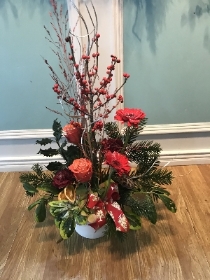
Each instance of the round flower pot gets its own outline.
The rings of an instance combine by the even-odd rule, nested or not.
[[[100,228],[97,230],[96,230],[90,226],[88,225],[76,225],[75,230],[80,236],[90,239],[96,239],[104,236],[105,226],[105,225]]]

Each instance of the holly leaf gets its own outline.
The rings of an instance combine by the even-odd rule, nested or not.
[[[33,195],[39,191],[32,185],[28,183],[23,183],[23,187],[28,193]]]
[[[37,144],[44,145],[44,146],[48,144],[50,144],[54,141],[49,138],[42,138],[41,140],[37,140],[36,143]]]
[[[50,171],[57,171],[62,169],[63,165],[61,162],[55,161],[56,162],[51,162],[45,167]]]
[[[37,222],[43,222],[45,220],[46,216],[46,201],[45,199],[41,199],[39,204],[36,209],[35,218]]]
[[[175,203],[167,196],[160,194],[157,196],[162,200],[164,204],[167,208],[169,210],[173,213],[176,213],[176,209],[177,211]]]
[[[39,154],[41,154],[47,157],[51,157],[57,155],[58,155],[58,150],[56,149],[52,149],[51,147],[48,149],[44,149],[46,150],[40,149],[38,153]]]
[[[56,120],[58,119],[54,120],[52,128],[54,132],[53,135],[55,136],[56,140],[56,142],[59,142],[62,136],[62,128],[61,123]]]

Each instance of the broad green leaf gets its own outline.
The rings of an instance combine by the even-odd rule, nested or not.
[[[38,204],[40,203],[41,199],[38,200],[28,206],[28,210],[30,211],[32,209]]]
[[[52,185],[45,184],[41,184],[43,185],[38,186],[38,189],[45,191],[49,193],[51,193],[55,195],[59,194],[60,191]]]
[[[50,144],[54,141],[49,138],[44,138],[40,140],[38,140],[37,139],[36,144],[44,145],[44,146],[48,144]]]
[[[73,233],[75,229],[75,221],[73,217],[70,217],[68,218],[64,220],[63,219],[61,223],[60,224],[60,234],[63,239],[68,239]]]
[[[125,212],[125,214],[128,220],[130,227],[131,230],[137,230],[141,228],[141,226],[140,217],[136,215],[133,213],[129,212]]]
[[[176,208],[175,203],[167,196],[159,194],[158,197],[162,200],[164,204],[167,208],[169,210],[174,213],[175,213],[177,209]]]
[[[43,199],[41,199],[39,204],[36,209],[36,213],[35,217],[37,222],[43,222],[45,220],[46,216],[46,201]]]
[[[50,207],[59,208],[59,207],[62,208],[66,207],[69,203],[68,200],[61,200],[57,201],[52,201],[48,203]]]
[[[52,149],[51,147],[48,149],[44,149],[46,150],[40,149],[38,153],[39,154],[41,154],[47,157],[51,157],[57,155],[58,155],[58,150],[56,149]]]
[[[23,183],[23,188],[28,192],[32,194],[34,194],[38,192],[38,191],[35,187],[28,183]]]
[[[57,228],[61,228],[60,227],[61,220],[56,217],[54,219],[55,225]]]
[[[87,224],[87,215],[86,217],[81,215],[77,215],[79,216],[75,216],[75,222],[80,225],[84,225]]]

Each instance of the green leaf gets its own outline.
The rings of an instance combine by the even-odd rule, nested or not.
[[[35,187],[28,183],[23,183],[23,187],[28,193],[33,194],[37,193],[38,191]]]
[[[63,219],[61,223],[60,224],[60,234],[63,239],[68,239],[73,233],[75,229],[75,221],[73,217],[70,217],[68,218],[64,220]]]
[[[87,217],[86,216],[78,215],[79,216],[75,216],[75,222],[80,225],[84,225],[87,224]]]
[[[44,145],[44,146],[48,144],[50,144],[54,141],[49,138],[44,138],[40,140],[38,140],[37,139],[36,144]]]
[[[55,226],[58,228],[60,228],[60,225],[62,220],[60,218],[56,217],[54,218]]]
[[[67,162],[67,166],[71,165],[74,160],[80,157],[80,151],[79,147],[71,145],[71,146],[66,147],[68,148],[66,149],[68,150],[62,149],[59,150],[60,153]]]
[[[62,128],[61,123],[56,120],[58,119],[54,120],[52,128],[54,132],[53,135],[55,136],[56,140],[56,142],[59,142],[62,136]]]
[[[133,230],[137,230],[141,228],[141,224],[140,217],[131,212],[124,212],[127,218],[130,225],[130,229]]]
[[[162,200],[164,204],[167,208],[169,210],[174,213],[176,213],[176,209],[177,211],[175,203],[167,196],[160,194],[157,196]]]
[[[111,138],[118,139],[116,138],[120,139],[122,138],[120,133],[119,130],[118,124],[115,122],[109,122],[105,124],[104,127],[106,134]]]
[[[46,184],[41,184],[43,185],[39,185],[38,188],[39,189],[40,189],[47,192],[52,194],[55,195],[59,194],[60,191],[52,185]]]
[[[38,204],[40,203],[41,199],[38,200],[28,206],[28,210],[30,211],[32,209]]]
[[[151,223],[155,224],[157,220],[157,214],[156,209],[154,203],[152,199],[149,195],[142,193],[135,193],[126,198],[125,204],[129,206],[131,208],[132,212],[139,216],[142,216],[148,219]]]
[[[41,154],[47,157],[51,157],[57,155],[58,155],[58,150],[56,149],[52,149],[51,147],[48,149],[44,149],[46,150],[40,149],[38,153],[39,154]]]
[[[46,201],[45,199],[41,199],[39,204],[36,209],[36,213],[35,218],[37,222],[43,222],[45,220],[46,216]]]
[[[51,162],[45,167],[50,171],[57,171],[62,169],[63,165],[61,162],[55,161],[56,162]]]
[[[76,189],[76,196],[78,196],[80,200],[87,198],[88,191],[87,187],[83,184],[79,184],[77,188]]]
[[[152,188],[151,192],[157,194],[157,195],[161,194],[170,195],[170,193],[164,188],[159,187],[156,187]]]
[[[59,201],[52,201],[48,203],[50,207],[59,208],[63,208],[67,207],[69,203],[68,200],[61,200]]]

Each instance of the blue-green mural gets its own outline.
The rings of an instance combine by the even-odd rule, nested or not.
[[[125,88],[125,107],[140,107],[146,112],[149,119],[148,124],[169,124],[203,122],[210,122],[210,112],[209,108],[210,102],[210,14],[210,0],[138,0],[124,0],[124,70],[132,75]]]
[[[49,71],[42,58],[43,57],[49,61],[55,69],[58,67],[56,58],[50,49],[49,43],[45,40],[46,32],[43,26],[50,27],[50,21],[49,12],[51,8],[49,0],[1,0],[0,3],[0,83],[0,94],[1,98],[0,107],[0,130],[39,129],[51,127],[53,120],[56,116],[45,108],[45,106],[55,109],[57,100],[55,95],[52,90],[53,82],[49,75]],[[58,3],[63,4],[63,8],[66,8],[66,0],[59,0]]]

